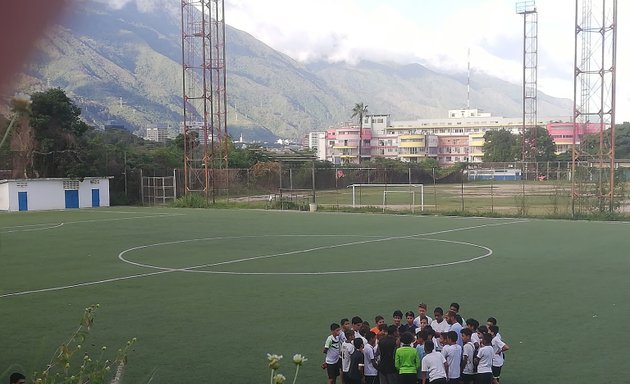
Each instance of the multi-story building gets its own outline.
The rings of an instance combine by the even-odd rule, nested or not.
[[[166,126],[162,125],[154,125],[156,126],[146,128],[146,132],[145,139],[151,141],[160,142],[165,143],[168,136],[168,130]]]
[[[325,148],[326,144],[326,132],[310,132],[306,137],[306,147],[311,150],[316,151],[319,160],[326,160],[325,151],[319,151],[319,148]]]
[[[363,128],[362,133],[359,127],[351,123],[346,123],[340,128],[330,129],[326,131],[326,145],[323,149],[326,153],[322,155],[318,152],[318,158],[324,158],[336,164],[359,163],[359,152],[360,150],[362,159],[370,159],[371,155],[371,150],[372,130],[369,128]],[[361,146],[359,144],[362,139]]]
[[[370,158],[374,157],[397,158],[399,151],[398,147],[400,142],[398,135],[388,133],[387,130],[390,124],[390,115],[380,114],[372,114],[364,117],[363,122],[363,128],[371,130],[370,142],[366,142],[364,133],[364,143],[369,148],[369,152],[363,151],[361,153],[368,154]]]
[[[460,162],[469,162],[469,135],[460,134],[458,135],[438,136],[438,155],[437,159],[440,164],[450,164]]]
[[[366,115],[363,120],[363,132],[362,159],[374,157],[388,157],[410,162],[422,161],[426,158],[435,158],[442,164],[453,164],[459,162],[483,162],[484,135],[487,131],[504,129],[514,134],[520,133],[522,126],[522,118],[514,118],[496,117],[475,109],[448,110],[448,117],[444,118],[421,119],[410,121],[392,121],[389,115]],[[338,164],[358,162],[359,127],[347,122],[342,127],[329,129],[326,133],[326,146],[318,149],[319,157]],[[537,125],[546,126],[558,146],[558,152],[567,151],[565,140],[570,128],[570,142],[572,143],[573,123],[546,123],[550,121],[561,121],[560,117],[539,119]],[[580,135],[592,133],[594,124],[582,128]]]
[[[558,154],[571,150],[573,144],[574,130],[574,124],[571,122],[551,122],[546,125],[546,127],[553,140],[556,145],[556,151]],[[601,126],[600,124],[590,123],[585,124],[577,124],[576,131],[577,131],[576,144],[580,144],[584,136],[599,133]]]

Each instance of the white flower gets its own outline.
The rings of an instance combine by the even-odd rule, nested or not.
[[[308,360],[305,356],[303,356],[300,354],[295,354],[293,357],[293,361],[296,365],[300,366],[305,362]]]
[[[276,374],[273,378],[273,383],[276,384],[282,384],[286,381],[286,377],[284,375],[280,374]]]
[[[284,357],[281,355],[273,354],[269,354],[268,352],[267,357],[269,361],[276,360],[280,360]]]
[[[269,366],[272,370],[276,370],[278,369],[280,365],[280,360],[284,357],[281,355],[271,354],[267,354],[267,357],[269,362]]]

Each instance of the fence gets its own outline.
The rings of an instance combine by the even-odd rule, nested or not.
[[[355,198],[355,206],[362,209],[382,210],[384,191],[393,190],[394,184],[424,184],[424,212],[483,214],[540,215],[569,215],[573,212],[590,213],[601,211],[601,205],[598,198],[598,170],[590,164],[584,163],[575,172],[582,175],[576,183],[572,183],[570,162],[543,162],[539,163],[514,163],[470,164],[462,168],[440,169],[423,169],[418,167],[380,168],[352,168],[338,167],[312,168],[310,164],[261,169],[247,169],[209,170],[209,202],[225,202],[263,208],[270,207],[269,200],[290,200],[300,203],[287,205],[302,207],[314,199],[318,206],[334,210],[345,210],[353,206],[352,190],[348,187],[354,184],[382,184],[380,188],[363,189]],[[387,194],[387,210],[410,211],[420,211],[413,204],[411,195],[403,193],[395,194]],[[624,213],[629,211],[624,180],[620,173],[618,188],[614,193],[617,211]],[[164,171],[162,177],[174,176],[176,196],[185,195],[183,169]],[[519,180],[503,180],[499,177],[486,177],[493,174],[497,176],[508,174],[521,175]],[[486,175],[481,179],[472,175]]]

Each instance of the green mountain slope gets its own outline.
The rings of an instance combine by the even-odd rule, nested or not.
[[[91,124],[102,125],[111,120],[123,123],[131,130],[140,130],[152,124],[168,124],[175,133],[181,119],[181,30],[179,16],[179,0],[162,1],[162,6],[151,12],[140,12],[132,3],[116,11],[95,0],[77,1],[66,20],[52,30],[39,44],[36,57],[27,67],[20,83],[21,91],[35,91],[50,86],[63,88],[82,107],[84,118]],[[366,62],[355,65],[322,63],[302,64],[260,42],[248,34],[227,26],[226,43],[228,86],[228,130],[234,138],[243,133],[246,140],[272,140],[275,136],[297,138],[310,131],[321,130],[341,121],[349,121],[354,103],[365,102],[373,113],[390,113],[396,119],[445,116],[447,109],[462,108],[466,102],[466,82],[464,77],[437,73],[417,64],[404,65]],[[473,74],[471,97],[473,106],[504,116],[521,116],[520,86],[481,74]],[[553,98],[540,94],[539,116],[570,115],[571,105],[569,100]]]

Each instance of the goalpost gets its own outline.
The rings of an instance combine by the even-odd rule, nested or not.
[[[415,213],[416,201],[416,195],[419,195],[419,198],[421,211],[424,211],[424,184],[352,184],[346,188],[352,188],[352,207],[356,208],[356,202],[357,190],[361,191],[361,188],[383,188],[383,192],[382,207],[384,212],[387,202],[387,195],[393,193],[401,193],[409,195],[411,211]]]
[[[147,176],[143,176],[141,169],[140,172],[140,176],[141,182],[140,189],[142,205],[151,205],[166,204],[175,201],[177,188],[176,182],[175,171],[173,171],[173,176],[163,177]]]

